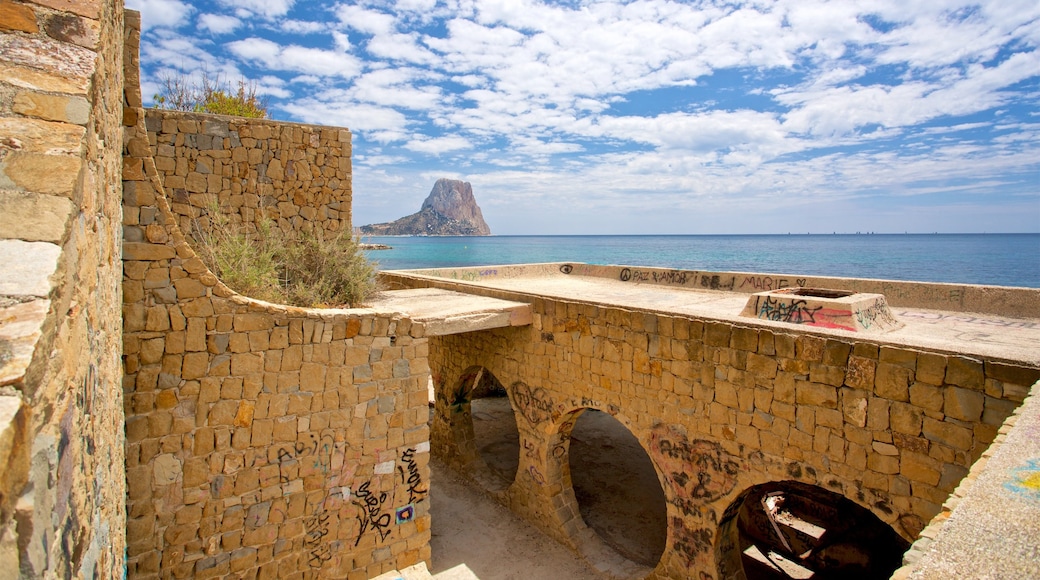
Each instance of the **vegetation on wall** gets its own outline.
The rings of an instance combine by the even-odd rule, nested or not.
[[[192,112],[197,112],[253,118],[268,118],[268,106],[267,99],[258,95],[256,83],[239,80],[235,89],[229,81],[222,81],[220,77],[212,78],[204,72],[200,81],[196,82],[183,75],[166,74],[159,77],[159,92],[153,96],[153,102],[156,108]]]
[[[286,233],[265,217],[257,224],[255,234],[243,224],[234,222],[216,207],[210,209],[206,223],[196,220],[193,234],[197,252],[210,269],[230,288],[243,295],[267,301],[305,307],[359,307],[377,290],[376,265],[365,256],[357,239],[345,230],[334,232],[315,231]]]

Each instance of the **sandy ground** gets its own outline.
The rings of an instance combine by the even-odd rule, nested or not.
[[[480,580],[503,579],[544,580],[599,578],[580,557],[524,522],[477,487],[434,459],[431,463],[432,481],[432,572],[442,574],[464,563]],[[572,481],[582,518],[605,542],[627,558],[644,565],[655,566],[663,550],[666,530],[664,496],[649,459],[634,437],[609,415],[590,410],[580,418],[572,435],[571,452]],[[519,442],[512,411],[506,398],[474,399],[472,406],[475,434],[481,454],[490,468],[508,480],[513,480],[519,461]]]
[[[435,458],[431,463],[432,566],[430,572],[441,577],[450,576],[467,577],[458,573],[458,566],[465,565],[479,580],[590,580],[600,578],[578,556],[520,519],[507,509],[456,475]]]

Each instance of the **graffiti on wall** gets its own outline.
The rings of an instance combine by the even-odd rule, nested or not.
[[[727,495],[735,488],[741,467],[739,458],[728,454],[716,441],[700,440],[688,440],[684,432],[675,426],[660,424],[651,429],[650,440],[651,456],[656,462],[671,486],[670,502],[686,516],[701,516],[703,506]]]
[[[739,288],[743,289],[746,288],[752,289],[757,292],[763,291],[776,290],[789,287],[793,285],[799,287],[805,287],[807,283],[806,278],[799,278],[791,280],[784,278],[779,278],[775,279],[770,276],[752,275],[744,278],[741,282]]]
[[[525,383],[518,381],[512,385],[511,391],[514,397],[515,406],[531,424],[538,424],[560,415],[559,411],[555,409],[550,396],[544,388],[539,387],[533,390]]]
[[[393,531],[392,524],[401,525],[412,521],[416,517],[417,504],[427,499],[429,491],[428,482],[424,481],[418,460],[416,455],[429,452],[428,443],[404,449],[396,460],[375,465],[375,477],[365,481],[353,491],[351,503],[357,508],[355,517],[358,523],[358,530],[354,545],[358,545],[366,534],[373,535],[377,544],[386,541]],[[387,478],[396,472],[396,481]],[[385,485],[388,489],[379,489],[380,485]],[[352,494],[348,488],[344,495]]]
[[[813,306],[803,299],[796,299],[778,298],[771,296],[755,296],[754,314],[760,319],[802,325],[855,331],[851,318],[851,311],[832,309],[821,306]]]
[[[694,288],[718,290],[733,290],[736,284],[736,276],[721,276],[717,274],[703,274],[695,271],[673,270],[643,270],[628,268],[622,268],[618,275],[618,279],[623,282],[649,283],[684,286]]]

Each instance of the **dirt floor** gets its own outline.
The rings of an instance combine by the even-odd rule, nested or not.
[[[435,459],[431,461],[432,483],[431,504],[432,526],[432,565],[429,571],[439,578],[478,578],[482,580],[592,580],[600,578],[580,557],[540,532],[442,464]],[[473,575],[465,574],[467,568]]]
[[[579,510],[587,525],[620,554],[642,565],[654,567],[664,549],[666,529],[664,496],[649,459],[635,438],[617,421],[605,413],[587,410],[579,419],[572,434],[570,456],[571,474]],[[527,580],[598,577],[578,556],[525,523],[469,482],[438,462],[432,461],[433,573],[442,572],[463,563],[482,580],[515,578]],[[507,397],[475,399],[471,406],[477,445],[486,464],[506,481],[513,481],[519,461],[519,440],[513,415]]]

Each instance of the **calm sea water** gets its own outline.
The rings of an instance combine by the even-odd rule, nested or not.
[[[1040,234],[876,234],[868,235],[718,235],[666,236],[506,236],[468,237],[366,237],[363,242],[386,244],[394,249],[368,252],[383,270],[551,262],[582,262],[594,264],[633,265],[707,271],[738,271],[1033,287],[1040,288]]]

